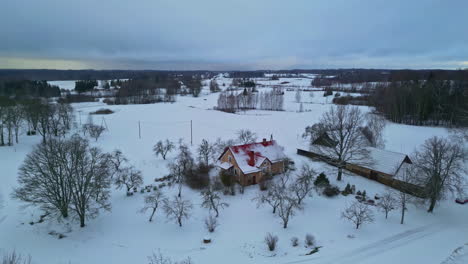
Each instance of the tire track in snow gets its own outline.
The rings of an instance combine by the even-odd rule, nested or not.
[[[444,229],[444,226],[440,224],[432,224],[417,228],[411,229],[369,244],[340,255],[335,257],[334,256],[328,257],[320,257],[312,258],[282,263],[284,264],[307,263],[327,264],[338,263],[359,263],[359,260],[378,255],[408,244],[414,241],[420,240],[422,238],[436,233]]]

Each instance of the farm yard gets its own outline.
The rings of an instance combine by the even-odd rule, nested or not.
[[[200,191],[183,184],[181,192],[182,199],[190,201],[193,205],[189,216],[181,226],[166,217],[161,206],[156,212],[152,221],[147,221],[151,212],[141,212],[146,197],[153,192],[152,186],[161,186],[154,180],[171,174],[168,165],[176,159],[177,151],[169,152],[166,159],[154,155],[153,146],[159,141],[184,142],[195,156],[203,139],[213,144],[219,138],[223,140],[236,139],[240,129],[247,129],[255,133],[258,142],[272,138],[284,148],[284,152],[294,163],[295,170],[290,172],[291,179],[298,177],[301,167],[307,164],[318,174],[323,172],[341,191],[349,184],[366,193],[368,197],[382,196],[387,190],[386,186],[344,170],[343,181],[336,181],[337,169],[330,165],[298,155],[297,148],[309,143],[302,138],[306,127],[318,122],[332,105],[333,96],[323,97],[324,91],[310,85],[313,75],[289,78],[282,77],[275,81],[258,80],[258,93],[269,92],[275,87],[283,87],[284,111],[244,110],[231,113],[215,110],[220,92],[210,93],[209,80],[205,80],[199,97],[177,95],[177,100],[172,103],[129,105],[107,105],[102,102],[73,103],[75,125],[68,134],[81,133],[81,125],[90,122],[103,125],[106,129],[97,140],[88,137],[91,144],[108,153],[118,149],[127,157],[129,164],[140,170],[143,177],[143,186],[152,185],[151,189],[141,189],[128,196],[125,189],[116,190],[113,186],[110,195],[111,210],[101,212],[96,218],[88,220],[85,227],[80,228],[75,219],[52,218],[42,223],[36,222],[44,212],[35,207],[24,207],[24,203],[11,197],[12,190],[18,187],[18,169],[36,144],[41,142],[41,136],[27,136],[23,132],[19,144],[0,148],[1,169],[0,201],[4,202],[0,214],[0,253],[13,251],[32,256],[34,263],[58,264],[63,263],[83,264],[106,263],[148,263],[148,256],[159,253],[178,262],[188,258],[194,263],[430,263],[462,263],[466,250],[453,251],[468,242],[468,207],[454,203],[455,197],[450,196],[438,203],[433,213],[427,213],[427,205],[408,204],[404,225],[400,223],[400,214],[398,210],[391,211],[387,219],[377,206],[370,205],[375,220],[356,229],[352,223],[341,217],[343,211],[357,200],[354,195],[328,197],[314,188],[304,200],[302,206],[290,220],[287,228],[283,228],[281,219],[273,214],[267,205],[258,206],[254,199],[262,192],[257,185],[246,186],[243,194],[236,189],[236,195],[221,194],[221,200],[230,205],[220,210],[218,219],[219,225],[213,233],[206,231],[204,222],[210,211],[201,206],[203,201]],[[387,121],[382,134],[386,150],[403,153],[410,155],[428,139],[434,136],[446,137],[450,135],[447,128],[403,125]],[[176,184],[158,188],[170,200],[179,193]],[[276,249],[270,252],[264,241],[267,232],[278,237]],[[230,85],[233,79],[219,74],[216,79],[222,91]],[[53,82],[62,88],[70,90],[74,81]],[[88,115],[102,108],[110,109],[113,113],[106,115]],[[304,240],[307,233],[315,237],[314,245],[306,246]],[[357,106],[364,114],[373,111],[369,106]],[[212,181],[219,174],[214,167],[210,173]],[[291,246],[292,237],[298,237],[298,246]],[[211,243],[202,243],[207,236],[211,239]],[[308,91],[297,92],[297,88]],[[317,247],[318,252],[310,253]],[[356,96],[360,93],[348,93]]]

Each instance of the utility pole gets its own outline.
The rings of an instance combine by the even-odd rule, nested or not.
[[[191,139],[191,147],[193,144],[193,133],[192,130],[193,132],[192,127],[192,119],[190,122]]]
[[[141,139],[141,128],[140,121],[138,121],[139,135],[139,139]]]

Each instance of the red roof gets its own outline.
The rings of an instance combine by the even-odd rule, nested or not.
[[[233,153],[234,157],[242,171],[251,171],[257,169],[264,160],[267,159],[271,161],[275,161],[281,159],[285,157],[281,147],[277,145],[274,140],[267,141],[265,140],[260,142],[231,146],[226,148],[224,152],[230,149]]]

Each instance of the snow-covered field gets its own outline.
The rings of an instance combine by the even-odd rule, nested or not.
[[[13,250],[33,256],[33,263],[114,264],[147,263],[147,256],[159,250],[176,261],[190,257],[194,263],[414,263],[440,263],[446,260],[455,249],[468,242],[468,205],[463,206],[455,204],[452,199],[440,203],[433,214],[426,213],[425,208],[410,206],[405,224],[400,226],[398,212],[393,211],[386,220],[384,214],[375,210],[375,222],[355,231],[352,224],[341,219],[340,215],[343,208],[354,200],[354,196],[327,198],[315,194],[306,200],[305,209],[292,218],[287,229],[283,229],[279,218],[273,216],[269,207],[258,207],[251,200],[259,190],[257,186],[249,186],[244,194],[221,197],[231,205],[220,212],[220,225],[211,236],[213,243],[204,245],[201,240],[207,234],[203,222],[209,211],[200,207],[201,198],[199,193],[187,188],[182,191],[183,198],[191,200],[194,205],[192,217],[181,227],[172,222],[167,222],[162,210],[158,210],[152,223],[148,223],[148,216],[138,212],[143,206],[143,194],[138,193],[128,198],[122,190],[112,191],[112,212],[102,212],[97,218],[88,221],[86,228],[79,228],[77,223],[61,223],[47,222],[31,225],[30,221],[39,219],[40,211],[30,208],[23,208],[21,203],[10,198],[11,191],[17,184],[16,180],[18,168],[33,145],[40,142],[40,136],[29,137],[22,135],[18,145],[0,148],[1,168],[0,192],[3,196],[4,208],[0,210],[0,253]],[[322,92],[313,92],[313,98],[306,92],[301,93],[305,112],[298,113],[299,105],[295,100],[295,91],[285,91],[285,111],[279,112],[265,111],[251,111],[232,114],[212,110],[218,95],[205,92],[200,98],[178,97],[176,103],[167,104],[107,106],[116,113],[104,116],[94,116],[94,123],[106,122],[108,129],[96,144],[106,151],[120,149],[143,174],[146,184],[153,184],[153,179],[167,174],[167,162],[153,155],[152,146],[159,140],[169,139],[176,142],[180,138],[190,144],[190,120],[193,124],[193,152],[202,139],[213,141],[219,137],[224,139],[235,138],[237,130],[244,128],[251,129],[261,138],[273,136],[285,149],[285,153],[296,162],[297,167],[307,162],[319,172],[324,172],[334,181],[336,170],[320,162],[314,162],[296,154],[296,147],[306,126],[315,123],[330,105],[331,97],[325,98]],[[443,136],[448,133],[444,128],[418,127],[389,123],[384,131],[387,149],[409,154],[426,139],[435,135]],[[383,192],[385,187],[375,182],[348,173],[338,185],[342,188],[349,182],[361,190],[365,189],[369,196]],[[88,113],[103,107],[102,103],[73,104],[77,112],[77,122],[85,122]],[[305,256],[309,250],[303,247],[303,240],[306,233],[313,234],[322,248],[316,254]],[[273,254],[268,251],[263,241],[266,232],[271,232],[279,237],[278,249]],[[289,241],[294,235],[300,239],[300,246],[294,249]],[[62,239],[49,235],[50,231],[62,232],[67,236]],[[165,195],[171,198],[178,190],[166,188]],[[138,128],[139,121],[141,126],[141,140]],[[173,151],[169,156],[169,160],[175,157]],[[297,80],[299,86],[303,80]]]

